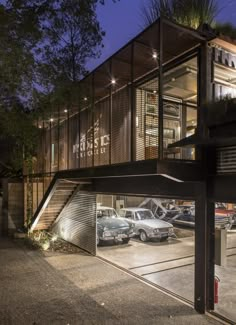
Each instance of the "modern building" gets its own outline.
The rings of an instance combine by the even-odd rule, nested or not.
[[[41,135],[32,181],[34,218],[31,223],[31,230],[53,229],[58,235],[95,255],[99,255],[115,264],[125,267],[119,260],[127,260],[127,270],[192,303],[198,312],[215,311],[223,317],[236,321],[236,315],[233,310],[236,293],[236,284],[233,280],[236,264],[233,244],[222,252],[223,236],[227,236],[227,243],[234,240],[234,232],[215,231],[215,202],[231,202],[231,210],[236,200],[234,188],[236,183],[236,114],[233,100],[223,100],[226,96],[236,97],[236,42],[221,35],[216,35],[206,27],[198,31],[187,28],[164,19],[159,19],[97,68],[78,84],[77,102],[65,107],[53,107],[46,118],[38,122]],[[128,247],[125,254],[114,260],[119,247],[104,248],[99,252],[96,245],[96,201],[117,208],[135,203],[139,203],[146,198],[164,198],[183,202],[188,201],[195,202],[195,227],[190,241],[185,238],[165,244],[161,243],[150,245],[150,258],[146,246],[134,254],[135,247]],[[214,303],[215,274],[221,278],[218,306]],[[227,262],[215,265],[216,257],[227,258]],[[139,259],[133,265],[128,263],[140,252]],[[112,249],[111,253],[104,256],[106,249]],[[158,261],[159,255],[167,257]],[[135,272],[139,267],[145,271]],[[177,247],[180,241],[183,249]],[[142,245],[134,241],[134,246]],[[182,264],[173,264],[181,260]],[[221,237],[216,242],[216,235]]]

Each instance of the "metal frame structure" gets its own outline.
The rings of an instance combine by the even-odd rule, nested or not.
[[[75,179],[82,183],[88,179],[90,184],[88,190],[95,193],[127,194],[182,198],[196,200],[195,257],[195,290],[194,305],[196,310],[201,313],[214,309],[213,299],[214,291],[214,218],[209,218],[214,212],[214,201],[227,199],[236,202],[236,196],[229,191],[224,192],[228,184],[235,184],[236,176],[226,180],[225,176],[215,176],[215,170],[216,162],[215,147],[211,145],[209,151],[209,143],[214,140],[209,138],[209,127],[206,122],[207,118],[205,106],[212,98],[213,92],[212,82],[214,77],[212,59],[212,53],[208,45],[216,36],[202,33],[176,24],[162,17],[141,33],[98,67],[78,84],[79,102],[64,113],[64,107],[55,110],[50,117],[55,120],[54,113],[59,119],[65,119],[65,144],[64,153],[67,157],[63,168],[60,163],[59,122],[57,123],[58,131],[58,169],[53,171],[54,177],[48,189],[44,188],[44,196],[35,214],[34,219],[35,223],[40,216],[41,210],[52,195],[53,185],[59,179]],[[196,145],[196,161],[192,161],[180,159],[166,160],[164,156],[163,137],[164,124],[163,97],[164,76],[166,72],[177,67],[193,57],[197,58],[198,75],[197,121],[196,135],[183,139],[172,145],[174,147],[182,147],[186,145]],[[152,78],[158,78],[158,156],[154,159],[137,161],[136,128],[137,121],[136,110],[136,87]],[[109,131],[108,163],[95,164],[95,133],[94,129],[96,109],[101,102],[107,115],[106,125]],[[72,169],[69,150],[72,145],[70,135],[70,126],[74,115],[78,120],[78,128],[86,127],[92,129],[92,158],[89,166],[90,156],[86,155],[85,160],[81,154],[81,147],[82,133],[78,132],[78,160]],[[48,172],[52,177],[51,154],[51,143],[46,159],[41,159],[41,166],[36,167],[34,177],[41,177]],[[127,120],[126,130],[120,128],[120,124],[114,125],[114,116],[118,121],[119,117],[113,109],[119,100],[119,107],[124,109],[124,116]],[[127,150],[123,150],[116,141],[115,137],[123,132],[127,132]],[[40,125],[45,127],[49,126],[49,138],[51,139],[52,125],[51,121],[43,120]],[[86,109],[91,109],[92,128],[89,122],[89,117],[83,120],[83,115]],[[122,150],[123,159],[116,162],[113,151]],[[87,132],[84,139],[86,154],[91,143]],[[151,59],[153,51],[158,54],[158,62]],[[123,89],[127,89],[127,94],[120,93]],[[137,187],[142,178],[142,188]],[[49,168],[45,170],[48,160],[50,161]],[[117,81],[116,86],[112,82],[113,78]],[[46,141],[41,148],[46,149]],[[100,137],[101,133],[101,127],[98,131]]]

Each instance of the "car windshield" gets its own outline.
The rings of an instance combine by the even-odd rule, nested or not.
[[[141,220],[151,219],[155,219],[155,218],[152,212],[148,210],[143,210],[139,211],[136,211],[135,213],[136,219]]]
[[[106,208],[108,209],[97,209],[97,216],[98,218],[107,217],[114,217],[112,218],[118,217],[116,212],[115,209],[111,208]]]

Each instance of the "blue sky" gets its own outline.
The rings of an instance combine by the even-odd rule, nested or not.
[[[89,62],[88,66],[91,71],[93,69],[114,53],[142,30],[142,25],[141,10],[142,6],[148,3],[148,0],[121,0],[115,4],[114,4],[112,0],[107,0],[105,6],[99,6],[97,11],[99,20],[103,29],[105,30],[106,34],[104,41],[104,47],[102,50],[102,54],[100,58]],[[228,21],[236,25],[236,0],[217,0],[219,5],[220,11],[216,20],[222,22]]]

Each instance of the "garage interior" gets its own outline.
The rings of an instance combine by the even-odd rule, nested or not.
[[[146,242],[142,242],[138,236],[132,237],[128,244],[124,244],[122,240],[114,242],[110,241],[97,247],[97,256],[98,256],[138,276],[192,304],[194,300],[194,274],[195,252],[195,232],[194,227],[190,221],[189,226],[187,223],[174,226],[174,230],[175,236],[169,238],[163,242],[159,240],[150,240]],[[216,227],[215,248],[215,278],[218,283],[218,298],[215,296],[215,312],[220,314],[228,319],[235,321],[236,317],[234,306],[236,302],[235,294],[236,286],[236,282],[234,276],[236,268],[236,223],[230,229],[220,228]],[[168,202],[169,200],[136,196],[127,196],[105,195],[97,194],[97,206],[115,208],[119,215],[120,208],[140,207],[144,207],[143,202],[148,201],[159,203]],[[171,200],[177,207],[194,206],[194,201],[189,201]],[[232,204],[221,203],[220,205],[227,208],[230,207],[235,208]],[[219,215],[225,213],[217,209]],[[156,211],[154,203],[153,211]]]

